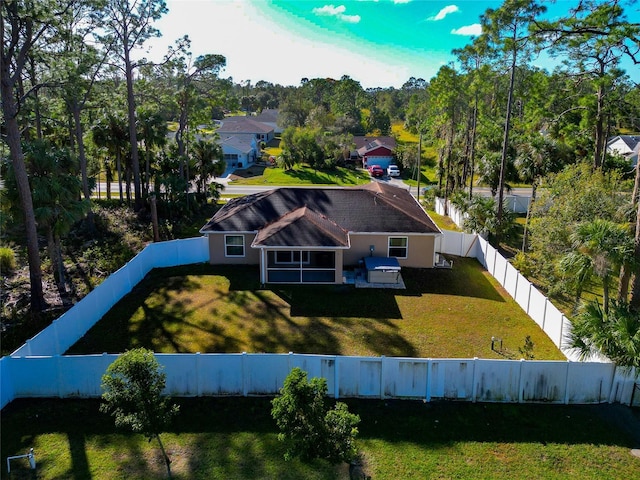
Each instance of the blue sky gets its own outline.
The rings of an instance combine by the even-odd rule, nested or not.
[[[147,56],[159,61],[167,47],[184,34],[188,34],[192,41],[191,49],[194,54],[216,53],[226,56],[227,65],[220,76],[232,77],[235,82],[264,80],[283,85],[299,85],[302,78],[330,77],[338,79],[345,74],[360,82],[363,87],[399,87],[411,77],[431,79],[441,66],[453,61],[452,49],[466,46],[480,31],[480,16],[488,8],[499,8],[502,0],[253,0],[166,0],[169,11],[156,25],[163,34],[162,38],[147,42],[151,49]],[[544,2],[551,17],[562,15],[576,1],[560,0],[556,2]],[[640,67],[627,72],[638,81]],[[627,12],[629,19],[640,18],[640,11]]]

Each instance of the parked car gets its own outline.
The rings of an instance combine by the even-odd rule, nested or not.
[[[384,175],[384,171],[380,165],[371,165],[368,167],[369,171],[369,172],[372,177],[381,177]]]
[[[399,177],[400,175],[400,171],[398,166],[393,164],[388,166],[387,171],[388,176],[393,177]]]

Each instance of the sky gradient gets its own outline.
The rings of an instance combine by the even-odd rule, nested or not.
[[[430,80],[441,66],[453,60],[452,50],[468,44],[480,31],[480,16],[489,8],[499,8],[502,0],[270,0],[166,0],[169,11],[156,25],[164,36],[147,42],[151,49],[146,55],[153,60],[159,61],[169,45],[185,34],[190,36],[193,55],[212,53],[225,55],[228,64],[221,74],[222,78],[232,77],[235,82],[266,80],[275,84],[299,86],[302,78],[330,77],[338,79],[345,74],[360,82],[363,87],[400,87],[411,77]],[[544,2],[548,9],[547,16],[554,17],[564,14],[575,1],[560,0],[556,2]],[[626,70],[635,81],[640,81],[640,67],[636,66]],[[635,11],[627,11],[628,20],[640,18],[639,6]]]

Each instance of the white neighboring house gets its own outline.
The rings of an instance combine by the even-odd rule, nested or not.
[[[261,113],[251,118],[266,125],[273,128],[275,134],[280,134],[284,131],[280,126],[279,128],[277,121],[278,121],[279,109],[264,109]]]
[[[258,157],[259,147],[255,139],[248,139],[238,136],[228,136],[217,141],[221,147],[223,152],[223,158],[226,164],[227,168],[246,168],[255,162]]]
[[[614,155],[618,155],[628,160],[631,166],[636,167],[638,160],[638,156],[640,149],[640,135],[619,135],[609,139],[607,143],[607,153]]]
[[[259,158],[261,154],[260,144],[263,142],[267,143],[274,138],[274,131],[273,127],[249,117],[237,116],[224,118],[221,125],[217,130],[220,139],[218,142],[222,148],[223,152],[223,157],[228,167],[242,168],[246,168],[251,165]]]

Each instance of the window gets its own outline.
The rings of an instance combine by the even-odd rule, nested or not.
[[[245,257],[244,246],[244,235],[225,235],[225,257]]]
[[[408,237],[389,237],[388,250],[388,256],[391,257],[403,258],[407,258],[408,252]]]
[[[302,263],[309,264],[310,262],[309,251],[275,251],[275,264],[300,264],[301,253],[302,255]]]

